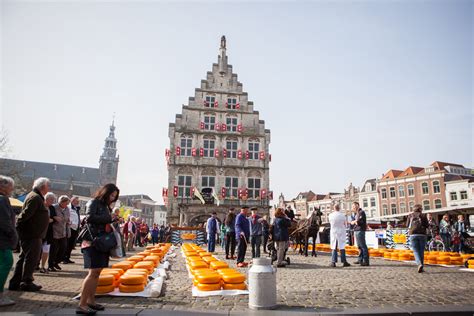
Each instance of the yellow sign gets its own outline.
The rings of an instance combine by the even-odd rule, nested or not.
[[[404,234],[394,234],[393,237],[393,242],[397,244],[405,244],[407,241],[407,236]]]

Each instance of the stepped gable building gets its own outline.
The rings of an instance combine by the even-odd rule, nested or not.
[[[51,183],[51,191],[58,195],[78,196],[81,200],[81,204],[85,204],[100,186],[107,183],[116,183],[117,177],[119,157],[117,154],[117,140],[114,133],[115,129],[114,122],[110,127],[109,136],[105,139],[105,143],[102,154],[99,160],[99,168],[86,167],[61,164],[9,159],[0,159],[0,174],[10,176],[15,179],[17,189],[15,195],[21,195],[30,191],[34,180],[39,177],[46,177],[50,179]],[[84,207],[80,210],[83,211]]]
[[[194,96],[189,98],[188,104],[182,106],[182,113],[176,115],[175,122],[169,124],[170,149],[166,150],[168,166],[168,188],[163,188],[163,196],[168,208],[168,221],[173,224],[194,226],[204,222],[212,211],[216,211],[221,221],[230,207],[238,208],[242,205],[257,206],[266,213],[273,193],[269,191],[269,157],[270,130],[265,129],[265,122],[260,119],[258,111],[254,110],[254,103],[248,100],[248,94],[242,90],[242,86],[228,61],[226,53],[226,39],[222,35],[218,62],[212,65],[212,71],[208,72],[205,80],[201,80],[201,86],[195,90]],[[215,202],[211,204],[204,204],[193,196],[193,190],[204,191],[208,192],[212,189]]]

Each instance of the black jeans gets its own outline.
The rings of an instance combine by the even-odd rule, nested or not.
[[[31,284],[34,280],[33,273],[40,259],[42,247],[42,239],[30,239],[28,240],[21,240],[20,243],[21,249],[18,262],[17,262],[15,267],[14,274],[9,283],[10,287],[18,287],[20,283],[24,283]]]
[[[361,263],[369,263],[369,256],[368,249],[366,244],[365,231],[355,231],[355,235],[359,251],[358,261]]]
[[[235,232],[230,232],[226,233],[226,239],[225,248],[226,256],[229,256],[229,250],[230,252],[230,256],[234,256],[235,252],[236,245],[236,241]]]
[[[237,263],[241,263],[245,261],[245,257],[247,246],[247,244],[244,236],[239,236],[238,246],[238,250]]]
[[[67,246],[67,238],[66,237],[59,239],[55,239],[53,238],[51,243],[48,261],[48,267],[51,268],[58,264],[63,260],[64,256]]]
[[[64,260],[70,260],[71,254],[72,251],[76,244],[77,238],[79,231],[80,230],[75,230],[71,229],[71,238],[70,236],[67,240],[67,247],[63,261]]]
[[[268,232],[264,232],[263,235],[263,250],[265,254],[267,251],[267,246],[266,248],[268,241],[269,237],[269,233]]]

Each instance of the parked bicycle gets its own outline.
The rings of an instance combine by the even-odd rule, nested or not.
[[[443,241],[439,234],[433,236],[430,240],[426,245],[426,250],[431,251],[445,251],[445,246]]]

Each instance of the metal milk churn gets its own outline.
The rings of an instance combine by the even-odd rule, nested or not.
[[[268,258],[254,258],[252,266],[248,271],[249,299],[249,309],[272,309],[276,308],[276,271],[271,264],[271,260]]]

